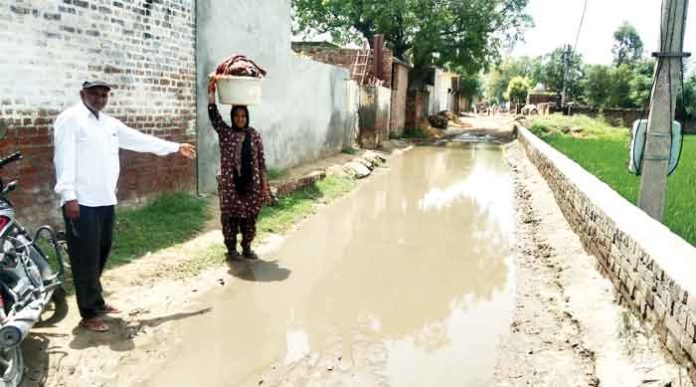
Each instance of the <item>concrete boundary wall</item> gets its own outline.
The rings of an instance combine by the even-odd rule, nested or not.
[[[696,357],[696,248],[647,215],[579,165],[547,144],[523,127],[517,125],[518,139],[524,147],[529,158],[536,166],[549,184],[560,207],[571,226],[580,237],[586,249],[597,257],[600,266],[612,281],[618,291],[621,303],[629,305],[649,327],[654,328],[662,341],[680,363],[687,366],[692,380],[696,380],[694,361]]]
[[[369,149],[376,149],[383,142],[389,140],[389,133],[392,90],[379,86],[362,86],[360,94],[359,121],[360,133],[359,132],[358,142],[360,146]]]
[[[262,103],[250,107],[250,123],[263,137],[266,162],[269,167],[284,169],[340,152],[343,148],[352,145],[357,135],[356,130],[358,119],[358,86],[351,80],[349,70],[298,57],[291,49],[291,0],[255,0],[215,1],[197,1],[197,44],[196,48],[197,82],[197,121],[199,150],[198,167],[198,187],[200,192],[215,192],[217,188],[216,176],[219,171],[219,149],[218,138],[211,126],[207,112],[208,101],[207,90],[208,76],[224,58],[234,53],[244,53],[269,72],[263,83]],[[230,106],[219,105],[224,121],[230,122]]]

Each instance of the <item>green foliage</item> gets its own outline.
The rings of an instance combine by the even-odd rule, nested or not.
[[[624,129],[617,134],[616,130],[585,138],[577,138],[558,132],[544,136],[544,140],[557,149],[568,156],[611,187],[631,203],[637,203],[640,182],[640,178],[627,171],[629,135],[628,130]],[[673,175],[669,177],[666,196],[664,224],[671,230],[682,237],[690,243],[696,246],[696,224],[693,220],[693,215],[696,211],[696,191],[692,190],[696,182],[696,159],[682,156],[679,166]],[[686,136],[684,140],[683,149],[684,154],[693,154],[696,150],[696,136]]]
[[[512,44],[521,39],[524,29],[531,24],[531,18],[526,14],[527,0],[468,0],[466,6],[456,1],[424,0],[292,0],[295,32],[314,33],[331,33],[335,41],[343,43],[361,38],[372,39],[377,32],[383,34],[387,44],[398,58],[413,61],[416,75],[425,76],[427,69],[434,65],[445,67],[462,74],[474,74],[497,57],[503,43]]]
[[[613,34],[616,41],[613,51],[615,55],[615,66],[593,65],[584,65],[581,55],[559,48],[548,54],[538,58],[507,58],[501,64],[486,75],[486,98],[503,100],[511,79],[517,76],[530,78],[532,87],[538,83],[544,84],[547,90],[558,94],[562,92],[565,78],[568,100],[578,100],[594,107],[625,108],[636,108],[643,107],[650,97],[655,61],[651,59],[642,59],[643,44],[636,30],[629,23],[625,23]],[[565,64],[566,60],[569,65],[565,74]]]
[[[538,83],[542,81],[542,76],[543,70],[540,58],[519,57],[521,58],[507,58],[489,72],[486,77],[485,88],[485,96],[490,99],[500,102],[508,99],[505,95],[511,80],[516,77],[520,77],[528,79],[532,88]]]
[[[351,146],[347,146],[343,148],[342,147],[341,153],[350,155],[354,155],[358,153],[358,151],[355,147]]]
[[[559,93],[563,90],[564,78],[564,66],[565,56],[568,55],[568,68],[566,78],[567,101],[582,96],[582,88],[581,81],[584,77],[583,64],[583,60],[581,54],[573,52],[568,53],[564,52],[564,48],[561,47],[546,55],[542,59],[542,71],[541,82],[547,86],[551,90]]]
[[[405,139],[427,139],[428,135],[423,131],[417,128],[406,128],[403,134],[398,138]]]
[[[276,168],[268,168],[267,173],[268,180],[272,181],[274,180],[278,180],[284,177],[286,171]]]
[[[208,200],[188,193],[177,193],[163,195],[142,208],[121,210],[117,212],[113,249],[106,269],[129,263],[146,254],[184,242],[195,236],[200,231],[211,217]],[[49,259],[49,264],[57,271],[58,266],[53,247],[45,240],[39,240],[39,246]],[[70,294],[74,294],[74,285],[70,267],[66,267],[63,288]],[[63,251],[63,259],[69,263],[68,251]]]
[[[327,203],[347,192],[353,189],[355,182],[353,179],[330,176],[329,177],[303,189],[297,191],[281,199],[274,206],[264,207],[259,214],[258,227],[259,231],[263,233],[265,232],[276,233],[287,231],[294,223],[311,214],[315,211],[317,203]]]
[[[612,52],[614,55],[614,63],[616,66],[620,66],[624,64],[632,64],[638,61],[642,57],[644,45],[640,36],[635,28],[627,22],[624,22],[614,34],[615,43]]]
[[[612,67],[601,65],[589,65],[585,67],[585,77],[582,83],[584,102],[593,107],[626,108],[640,108],[644,106],[650,95],[652,83],[652,74],[655,62],[651,60],[640,60],[631,64],[624,64]]]
[[[589,65],[585,67],[585,77],[582,82],[583,91],[585,102],[591,106],[600,107],[604,107],[607,105],[610,95],[610,89],[608,86],[611,82],[610,68],[608,66],[600,65]]]
[[[319,181],[312,185],[294,192],[278,201],[276,205],[269,207],[265,207],[261,210],[257,224],[257,228],[260,234],[256,242],[262,241],[264,236],[270,233],[281,233],[287,231],[299,221],[314,213],[320,204],[326,204],[350,191],[356,186],[356,182],[350,178],[330,176],[325,179]],[[198,274],[209,267],[222,264],[225,259],[225,246],[221,243],[199,252],[196,256],[179,265],[176,270],[179,278],[189,278]]]
[[[563,88],[565,52],[563,48],[558,48],[551,53],[537,58],[522,57],[518,58],[507,58],[487,74],[485,96],[492,99],[507,100],[505,94],[511,80],[516,77],[528,78],[532,89],[539,83],[545,85],[548,91],[560,94]],[[583,88],[581,82],[584,75],[582,55],[575,53],[569,53],[568,58],[567,91],[570,98],[576,98],[582,95]]]
[[[155,251],[185,241],[201,230],[206,222],[210,217],[207,200],[188,193],[176,193],[162,196],[142,208],[119,211],[116,222],[113,247],[109,265],[114,266],[129,262],[151,251]]]
[[[602,119],[593,118],[583,115],[566,116],[559,114],[552,114],[545,116],[532,116],[529,118],[530,126],[530,130],[537,135],[543,138],[550,136],[571,136],[575,138],[592,139],[625,139],[628,128],[618,128],[610,125]]]
[[[678,105],[681,109],[682,103],[684,107],[684,111],[685,119],[690,120],[696,120],[696,74],[693,74],[685,80],[684,84],[683,97],[679,96]]]
[[[631,86],[634,76],[632,68],[627,64],[622,64],[618,66],[611,68],[609,72],[610,76],[610,93],[608,101],[608,105],[612,107],[625,108],[631,108],[636,107],[633,100],[631,98]]]
[[[474,75],[467,75],[460,77],[459,90],[462,96],[470,100],[476,97],[483,95],[483,83],[481,78],[479,74]]]
[[[528,94],[531,89],[530,81],[527,79],[519,76],[512,79],[509,83],[505,96],[507,100],[521,104],[525,103]]]
[[[645,59],[635,62],[633,65],[634,78],[631,82],[631,96],[634,106],[639,107],[644,107],[649,100],[652,89],[653,74],[654,72],[656,62],[652,59]]]

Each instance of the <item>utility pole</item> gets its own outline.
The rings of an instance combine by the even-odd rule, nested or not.
[[[561,98],[561,108],[565,110],[566,100],[567,84],[568,72],[572,50],[571,45],[564,45],[562,53],[563,66],[563,84]]]
[[[683,42],[686,20],[686,12],[688,5],[688,0],[665,0],[663,4],[661,25],[660,52],[652,54],[658,58],[655,75],[656,79],[652,92],[645,147],[642,163],[642,173],[638,203],[639,207],[656,220],[663,221],[666,184],[671,147],[671,133],[677,98],[681,85],[681,70],[682,58],[687,55],[683,53]]]

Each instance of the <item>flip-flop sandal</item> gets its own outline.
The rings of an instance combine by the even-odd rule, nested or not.
[[[82,320],[79,325],[84,328],[90,331],[97,332],[107,332],[109,329],[108,325],[102,321],[98,320],[92,320]]]
[[[120,310],[113,306],[109,304],[106,304],[103,308],[99,310],[99,314],[104,315],[116,314],[120,314],[121,312]]]

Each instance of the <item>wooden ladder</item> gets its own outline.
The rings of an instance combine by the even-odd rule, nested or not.
[[[364,43],[363,48],[358,50],[353,64],[351,68],[351,78],[356,81],[359,85],[363,85],[366,76],[368,72],[368,68],[371,56],[372,56],[372,51],[367,43]]]

